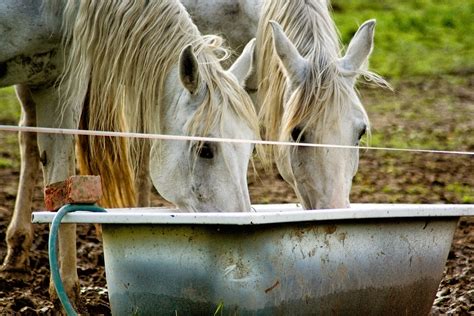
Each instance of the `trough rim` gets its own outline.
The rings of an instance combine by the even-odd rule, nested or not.
[[[112,209],[106,209],[107,213],[93,213],[80,211],[68,214],[63,218],[62,223],[79,224],[173,224],[178,225],[182,224],[205,225],[255,225],[285,223],[310,222],[341,220],[383,219],[406,218],[438,218],[474,216],[474,204],[351,204],[351,208],[345,209],[303,210],[299,204],[270,204],[266,205],[252,205],[252,212],[212,213],[184,213],[177,210],[163,207]],[[32,223],[51,223],[56,212],[33,212],[32,217]]]

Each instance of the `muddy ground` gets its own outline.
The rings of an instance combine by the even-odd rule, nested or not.
[[[434,81],[430,83],[407,83],[398,85],[395,93],[365,88],[362,92],[367,110],[373,123],[374,141],[387,142],[392,145],[397,133],[412,141],[413,147],[424,143],[422,136],[417,144],[417,136],[424,133],[436,138],[441,146],[451,144],[460,150],[474,150],[474,124],[472,119],[474,99],[473,95],[474,79],[454,83]],[[472,203],[474,184],[473,174],[474,160],[472,156],[453,156],[430,154],[407,154],[367,151],[361,154],[359,173],[355,179],[351,198],[352,202],[401,203]],[[474,219],[462,218],[458,226],[447,262],[443,278],[431,314],[473,315],[474,311]],[[47,250],[48,226],[37,224],[30,262],[30,275],[27,280],[13,279],[0,279],[0,314],[49,315],[56,311],[49,300],[48,291],[49,276]],[[78,261],[84,312],[91,314],[109,314],[102,248],[92,225],[80,225],[78,233]],[[259,176],[251,174],[249,178],[252,201],[256,203],[278,203],[295,202],[296,198],[290,187],[276,173],[266,174],[259,167]],[[14,204],[19,173],[18,163],[0,167],[0,261],[6,255],[5,234]],[[0,157],[17,161],[16,135],[0,133]],[[39,177],[35,194],[34,209],[43,209],[41,182]],[[411,116],[406,116],[405,108],[412,107],[413,102],[418,102],[422,108]],[[153,201],[153,205],[163,205],[156,195]],[[376,139],[375,133],[385,135],[386,139]],[[395,104],[390,108],[385,107],[391,102]],[[451,95],[448,99],[442,98],[447,94]]]

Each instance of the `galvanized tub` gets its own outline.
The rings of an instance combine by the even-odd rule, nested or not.
[[[296,205],[283,205],[255,206],[253,213],[180,213],[167,209],[138,209],[110,210],[104,214],[78,212],[67,215],[63,223],[102,223],[107,282],[111,307],[113,315],[212,315],[217,311],[229,315],[428,315],[440,282],[459,216],[474,216],[474,205],[412,205],[354,204],[351,209],[335,210],[303,211]],[[53,213],[34,213],[33,222],[51,222]]]

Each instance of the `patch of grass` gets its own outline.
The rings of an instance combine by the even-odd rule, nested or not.
[[[383,186],[381,191],[384,193],[388,194],[395,193],[396,193],[397,190],[393,187],[389,185],[384,185],[386,186]]]
[[[6,156],[2,155],[2,157],[11,159],[16,162],[20,160],[20,155],[18,141],[18,137],[16,133],[14,133],[4,132],[0,131],[0,144],[1,154],[8,153]]]
[[[216,311],[214,312],[214,316],[223,315],[224,307],[224,302],[220,302],[217,307]]]
[[[454,183],[447,185],[445,189],[447,192],[451,192],[461,197],[462,204],[463,203],[470,204],[474,204],[474,189],[468,185],[463,184],[459,183]]]
[[[430,194],[430,189],[424,186],[414,184],[416,185],[407,185],[405,189],[405,190],[407,194],[416,195],[428,196],[429,192]]]
[[[0,158],[0,169],[13,168],[14,166],[13,160],[1,157]]]
[[[470,195],[472,196],[463,196],[462,201],[463,204],[474,204],[474,196]]]
[[[379,147],[389,147],[419,149],[448,150],[459,150],[468,151],[474,148],[473,128],[472,119],[473,108],[470,78],[455,78],[451,76],[446,78],[405,79],[399,83],[394,92],[362,87],[362,101],[369,115],[372,127],[372,136],[368,145]]]
[[[5,124],[14,125],[18,124],[21,109],[16,97],[13,87],[4,88],[0,89],[0,124]]]
[[[391,1],[387,0],[370,1],[362,0],[333,0],[334,18],[342,36],[343,42],[347,45],[359,26],[365,21],[373,18],[377,19],[375,51],[371,59],[371,68],[384,76],[394,79],[410,76],[429,76],[446,74],[469,73],[474,72],[474,22],[474,1],[410,0]]]
[[[433,133],[429,134],[428,131],[397,131],[392,133],[385,130],[382,134],[376,133],[372,136],[370,145],[376,147],[384,147],[406,149],[418,149],[441,150],[455,150],[458,148],[456,139],[454,137],[451,141],[447,141],[447,135],[440,133],[441,134]]]

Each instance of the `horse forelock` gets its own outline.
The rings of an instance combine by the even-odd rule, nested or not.
[[[342,116],[343,112],[349,110],[350,103],[359,105],[363,114],[367,117],[365,111],[358,101],[357,94],[350,81],[343,77],[337,63],[341,56],[342,46],[339,34],[330,13],[330,9],[326,1],[314,0],[297,0],[293,1],[277,0],[267,1],[263,9],[257,36],[257,53],[258,75],[260,84],[258,97],[261,108],[259,114],[263,123],[266,139],[289,140],[291,132],[295,127],[304,130],[311,127],[322,131],[330,124],[337,124]],[[279,59],[274,52],[272,32],[269,24],[269,20],[274,20],[281,24],[287,36],[297,48],[301,55],[309,61],[310,68],[305,79],[288,100],[283,100],[287,86],[287,79],[281,67]],[[372,79],[380,78],[365,69],[359,72]]]
[[[205,98],[194,114],[189,123],[188,128],[189,135],[198,136],[207,136],[211,130],[217,128],[222,134],[226,128],[223,113],[232,113],[237,120],[243,120],[252,131],[257,135],[259,134],[258,119],[252,101],[245,91],[234,78],[221,67],[220,61],[229,56],[228,52],[222,45],[221,37],[211,36],[203,36],[205,44],[201,49],[196,50],[196,54],[199,64],[199,70],[203,83],[207,89]],[[219,55],[224,56],[220,58],[216,58],[216,50]]]

